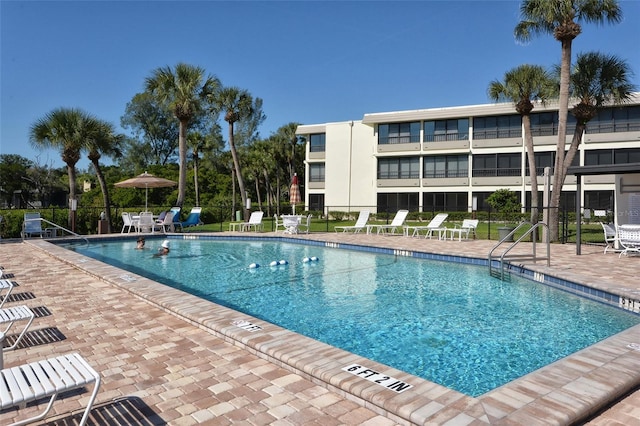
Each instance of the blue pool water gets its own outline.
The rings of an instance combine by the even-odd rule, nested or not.
[[[93,244],[74,248],[78,252],[335,346],[473,396],[477,396],[614,334],[639,323],[639,316],[531,281],[514,277],[510,283],[489,277],[487,269],[482,267],[307,245],[266,241],[192,240],[171,240],[171,254],[158,258],[151,256],[161,241],[152,239],[147,250],[136,250],[134,241]],[[271,261],[287,260],[288,264],[269,267]],[[319,261],[303,262],[304,257],[317,257]],[[259,268],[249,269],[251,263],[261,264]]]

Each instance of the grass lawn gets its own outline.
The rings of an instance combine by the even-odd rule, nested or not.
[[[594,224],[583,224],[581,228],[582,239],[583,243],[599,243],[604,244],[604,238],[602,228],[598,223]],[[334,232],[334,226],[350,226],[354,224],[354,221],[327,221],[324,219],[313,219],[311,225],[311,232]],[[500,224],[492,221],[490,228],[488,223],[484,222],[480,222],[476,231],[478,239],[488,239],[490,230],[491,240],[497,240],[498,234],[497,228]],[[229,222],[208,224],[195,227],[185,228],[184,232],[214,232],[227,231],[229,228]],[[576,228],[575,224],[568,224],[568,231],[567,242],[571,243],[576,241]],[[274,230],[272,218],[265,218],[263,221],[265,232],[270,232]],[[426,225],[426,222],[417,222],[407,221],[406,225]],[[517,238],[527,231],[525,227],[514,236]],[[449,227],[453,227],[457,222],[445,222],[445,226]],[[371,222],[381,224],[384,222]]]

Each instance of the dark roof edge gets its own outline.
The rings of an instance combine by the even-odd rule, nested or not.
[[[613,174],[617,174],[640,173],[640,163],[626,163],[624,164],[617,164],[613,165],[609,164],[603,165],[577,166],[568,167],[567,174],[570,175],[594,175]]]

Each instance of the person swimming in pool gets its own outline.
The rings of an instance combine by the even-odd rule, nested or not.
[[[145,249],[145,238],[142,236],[140,236],[137,241],[136,249]]]
[[[158,252],[153,256],[163,256],[169,254],[170,250],[169,245],[169,240],[164,240],[161,245],[161,246],[158,250]]]

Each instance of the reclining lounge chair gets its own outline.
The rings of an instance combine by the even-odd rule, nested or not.
[[[367,223],[369,218],[370,212],[369,210],[361,210],[355,224],[352,226],[336,226],[334,229],[337,233],[340,229],[343,232],[349,232],[358,233],[362,230],[367,228]]]

